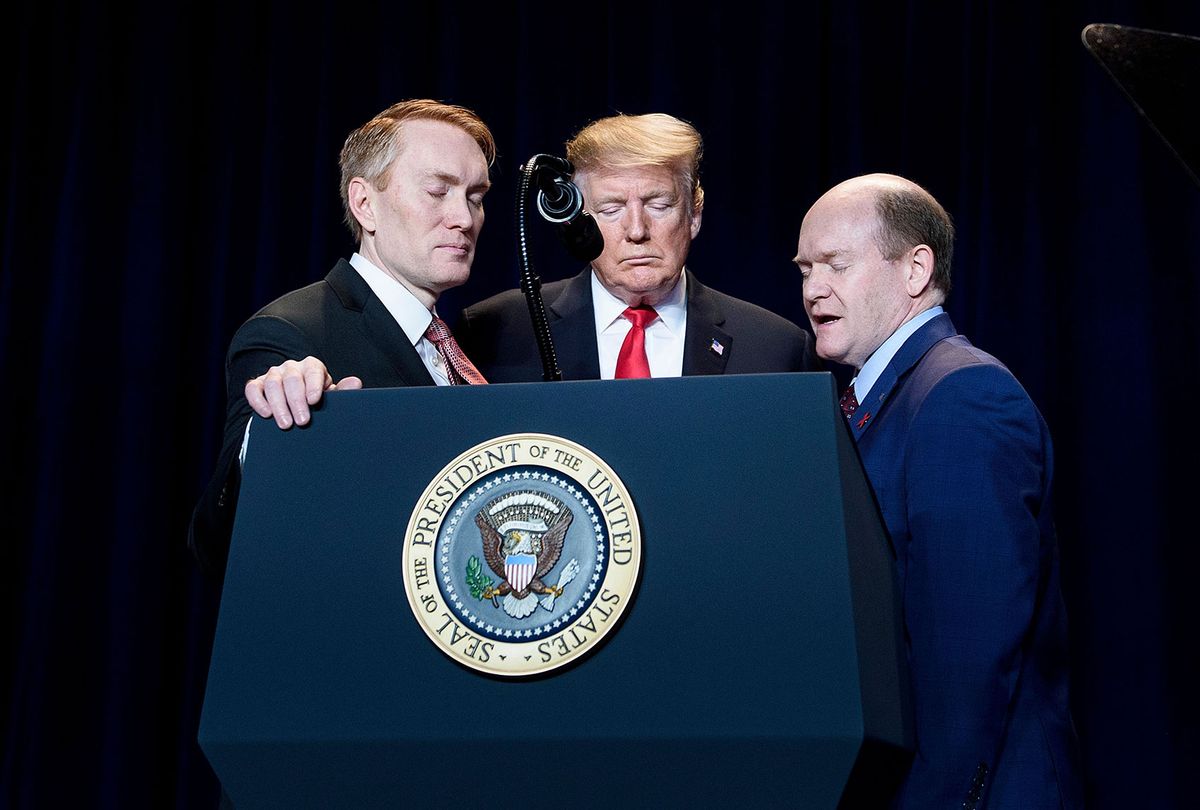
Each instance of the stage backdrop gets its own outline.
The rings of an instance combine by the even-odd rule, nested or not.
[[[1084,749],[1089,797],[1094,807],[1165,807],[1191,800],[1198,750],[1195,465],[1200,446],[1191,422],[1199,352],[1200,192],[1080,45],[1086,22],[1114,22],[1200,35],[1200,6],[1165,2],[864,3],[851,1],[764,3],[447,4],[386,2],[81,4],[44,0],[9,7],[0,37],[0,380],[1,617],[6,664],[0,674],[2,806],[204,807],[215,801],[217,785],[194,741],[217,605],[215,588],[199,576],[185,546],[185,523],[215,459],[224,404],[223,353],[236,326],[273,297],[319,278],[353,247],[340,223],[336,155],[346,134],[392,101],[425,95],[474,107],[492,125],[501,149],[472,280],[438,307],[451,321],[460,307],[517,283],[512,209],[516,167],[535,152],[554,152],[583,123],[614,112],[667,111],[694,122],[706,137],[704,224],[688,264],[707,283],[804,323],[798,273],[790,262],[803,212],[832,183],[865,171],[895,171],[925,184],[950,210],[960,227],[950,311],[961,331],[1009,364],[1046,415],[1057,442],[1058,519],[1072,634],[1075,715]],[[542,229],[536,257],[546,280],[577,272]]]

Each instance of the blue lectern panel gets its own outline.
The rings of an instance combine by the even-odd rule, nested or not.
[[[257,421],[252,429],[200,737],[234,804],[241,806],[393,806],[402,800],[450,805],[551,799],[586,805],[728,800],[834,806],[865,735],[860,674],[845,526],[872,505],[860,480],[848,505],[843,427],[832,414],[833,379],[819,374],[380,390],[332,394],[307,428],[284,432]],[[547,676],[515,681],[479,674],[450,660],[422,633],[405,597],[401,561],[406,524],[425,486],[458,454],[497,435],[547,432],[580,443],[609,463],[634,497],[644,536],[641,582],[620,626],[587,658]],[[887,576],[886,548],[876,537],[866,552]]]

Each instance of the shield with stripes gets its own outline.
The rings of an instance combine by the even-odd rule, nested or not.
[[[531,554],[512,554],[505,557],[505,575],[507,580],[514,592],[520,592],[525,590],[533,578],[537,563],[537,558]]]

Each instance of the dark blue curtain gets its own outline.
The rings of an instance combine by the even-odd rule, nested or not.
[[[501,150],[472,281],[443,298],[443,314],[517,283],[512,208],[516,167],[535,151],[555,151],[584,122],[615,112],[666,111],[693,121],[707,138],[705,224],[688,264],[708,283],[805,323],[792,255],[805,208],[832,183],[865,171],[893,171],[923,182],[957,218],[959,236],[951,312],[960,329],[1011,366],[1046,415],[1057,441],[1058,518],[1072,633],[1075,714],[1084,747],[1089,798],[1095,807],[1162,807],[1191,803],[1200,744],[1195,602],[1197,441],[1190,424],[1200,346],[1200,192],[1079,43],[1083,24],[1107,21],[1200,35],[1200,7],[1193,3],[868,3],[864,2],[509,4],[486,7],[388,2],[77,4],[46,0],[8,7],[0,36],[0,191],[0,440],[4,657],[0,688],[2,806],[212,806],[218,787],[194,740],[218,601],[214,586],[199,577],[185,547],[185,522],[215,459],[223,407],[223,351],[238,324],[273,297],[319,278],[354,246],[340,224],[336,155],[347,132],[396,99],[426,95],[472,106],[493,126]],[[547,280],[576,272],[546,234],[537,258]]]

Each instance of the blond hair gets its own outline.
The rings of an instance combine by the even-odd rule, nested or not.
[[[663,166],[673,170],[682,190],[692,192],[692,213],[702,210],[704,195],[699,178],[699,167],[703,150],[701,134],[689,123],[662,112],[637,116],[620,114],[597,120],[584,127],[566,144],[567,156],[578,172],[586,172],[601,169],[628,169],[649,166]]]
[[[473,138],[482,151],[489,167],[496,157],[495,141],[489,129],[476,113],[464,107],[428,99],[414,99],[399,102],[389,107],[355,130],[347,137],[340,154],[341,184],[340,188],[345,220],[356,241],[361,241],[363,230],[351,211],[349,196],[349,183],[360,176],[380,191],[387,187],[390,169],[402,146],[402,122],[410,120],[431,120],[444,122],[460,128]]]

